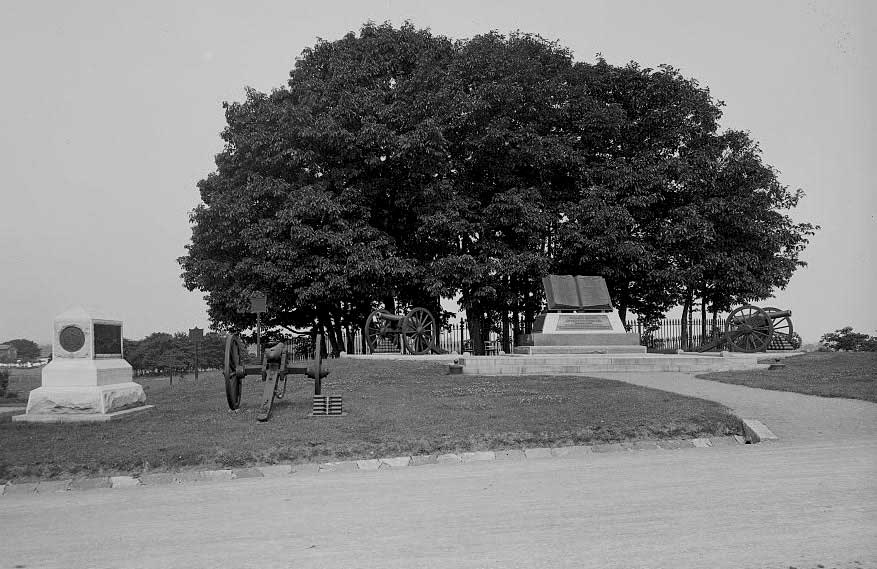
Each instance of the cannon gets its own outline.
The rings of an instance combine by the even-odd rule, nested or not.
[[[287,374],[301,375],[314,380],[315,408],[317,396],[321,395],[322,379],[328,375],[328,370],[324,369],[322,357],[322,337],[317,335],[313,360],[305,367],[294,364],[291,360],[288,346],[280,342],[263,351],[261,364],[247,365],[243,362],[242,343],[238,335],[229,335],[226,341],[224,361],[224,376],[227,401],[229,408],[233,411],[240,409],[242,385],[242,379],[247,376],[260,376],[265,385],[261,404],[257,413],[257,421],[264,422],[269,419],[274,400],[283,398],[286,391]]]
[[[726,321],[724,333],[712,341],[700,346],[697,351],[702,352],[727,344],[732,351],[738,351],[750,353],[766,351],[774,343],[783,347],[787,345],[793,348],[800,348],[800,339],[794,332],[791,318],[792,312],[771,307],[762,308],[752,305],[744,305],[731,312]]]
[[[373,311],[366,320],[365,326],[366,342],[371,353],[375,353],[382,344],[398,346],[401,338],[402,350],[406,353],[417,355],[432,353],[444,353],[445,351],[437,346],[437,330],[436,321],[432,314],[426,309],[421,307],[415,307],[403,315],[397,315],[382,309]]]

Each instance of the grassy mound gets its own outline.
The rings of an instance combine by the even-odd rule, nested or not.
[[[742,371],[721,372],[699,375],[699,378],[765,389],[795,392],[810,395],[859,399],[877,403],[877,352],[814,352],[806,354],[784,358],[785,368],[772,370]]]
[[[241,414],[231,414],[226,405],[222,375],[217,372],[202,373],[197,384],[191,375],[170,384],[166,378],[142,380],[152,410],[112,423],[55,425],[0,422],[0,478],[54,477],[181,469],[191,467],[240,467],[249,465],[420,454],[724,435],[739,433],[739,420],[720,404],[614,381],[581,377],[488,377],[448,375],[446,364],[406,361],[371,361],[345,359],[328,362],[332,374],[324,380],[323,394],[343,395],[346,417],[309,418],[314,383],[299,376],[290,376],[286,397],[276,403],[270,422],[256,423],[255,412],[261,397],[262,383],[255,377],[245,377]],[[39,385],[39,373],[11,378],[11,388],[23,394]]]

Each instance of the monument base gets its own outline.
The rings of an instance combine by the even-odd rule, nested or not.
[[[83,423],[106,422],[117,420],[154,408],[154,405],[144,405],[137,407],[131,408],[106,414],[40,414],[32,415],[24,414],[11,417],[13,422],[48,423]]]
[[[77,358],[73,359],[61,358],[56,358],[41,369],[42,387],[63,388],[77,386],[104,386],[130,383],[133,373],[130,364],[122,358],[88,359]]]
[[[146,395],[141,385],[130,381],[129,382],[98,386],[40,387],[30,392],[25,416],[34,415],[47,415],[51,416],[68,415],[103,415],[145,405]]]
[[[514,348],[514,353],[521,355],[538,355],[561,354],[571,355],[580,354],[643,354],[647,353],[647,348],[639,345],[537,345],[535,346],[518,346]]]
[[[522,334],[518,336],[517,346],[625,346],[640,347],[638,334],[624,333],[592,333],[566,333],[562,334],[552,333],[542,333]]]
[[[646,347],[639,345],[639,337],[635,334],[611,332],[610,333],[589,332],[585,333],[536,333],[520,335],[513,353],[527,355],[556,354],[643,354],[647,351]]]

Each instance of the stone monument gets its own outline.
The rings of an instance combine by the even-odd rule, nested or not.
[[[536,317],[532,333],[519,336],[515,353],[531,355],[542,354],[578,354],[645,353],[647,348],[639,345],[639,338],[637,334],[628,333],[613,307],[605,280],[597,276],[551,275],[543,278],[547,304],[547,309]]]
[[[42,386],[30,392],[25,415],[14,416],[12,421],[37,422],[79,422],[106,421],[153,407],[145,405],[146,397],[142,386],[132,381],[132,367],[123,357],[122,321],[99,318],[79,306],[60,314],[54,321],[53,360],[42,369]]]

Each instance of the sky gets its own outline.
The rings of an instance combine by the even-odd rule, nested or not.
[[[189,214],[200,200],[195,183],[215,169],[214,156],[222,150],[223,101],[242,101],[247,85],[263,92],[284,85],[299,53],[321,38],[332,42],[368,21],[412,24],[458,40],[492,31],[535,33],[571,49],[577,61],[593,62],[598,53],[617,66],[633,60],[648,68],[667,63],[709,88],[715,98],[726,102],[721,127],[746,130],[760,143],[765,161],[779,170],[781,182],[807,194],[790,216],[822,226],[802,257],[808,263],[774,299],[759,304],[793,310],[793,325],[807,343],[846,325],[877,335],[875,249],[877,242],[875,135],[877,12],[874,2],[812,1],[472,1],[256,1],[44,2],[2,2],[0,21],[0,342],[19,337],[50,344],[54,317],[75,305],[94,306],[124,323],[124,335],[136,340],[156,331],[176,332],[209,325],[202,293],[184,289],[177,261],[191,237]]]

